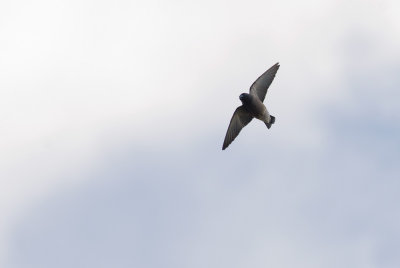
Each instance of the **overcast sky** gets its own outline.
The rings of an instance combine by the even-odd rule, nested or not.
[[[80,267],[320,267],[400,267],[400,104],[400,1],[289,1],[81,1],[2,1],[0,7],[0,266],[13,268]],[[269,131],[262,122],[252,121],[225,152],[220,149],[234,109],[240,105],[239,97],[257,77],[278,61],[281,66],[264,102],[277,121]]]

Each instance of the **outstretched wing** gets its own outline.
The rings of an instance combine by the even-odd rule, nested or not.
[[[269,87],[274,79],[275,76],[280,66],[278,62],[275,65],[270,68],[265,72],[251,85],[250,90],[250,94],[258,96],[258,98],[262,101],[264,101],[267,92]]]
[[[243,106],[239,106],[235,111],[232,117],[225,137],[223,145],[222,150],[226,149],[229,145],[238,135],[243,127],[247,125],[253,118],[253,117]]]

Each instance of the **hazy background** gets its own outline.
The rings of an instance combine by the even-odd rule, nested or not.
[[[208,1],[49,1],[1,1],[0,7],[0,266],[9,268],[100,267],[400,267],[400,105],[400,1]],[[225,151],[221,151],[222,142],[233,111],[240,103],[238,98],[260,74],[279,60],[281,67],[269,91],[265,102],[277,123],[268,131],[262,122],[253,121]]]

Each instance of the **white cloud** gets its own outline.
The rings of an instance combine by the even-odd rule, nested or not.
[[[98,163],[108,149],[125,144],[140,144],[155,152],[171,149],[177,143],[174,153],[210,138],[218,151],[233,109],[239,104],[238,95],[247,89],[256,77],[277,61],[281,62],[281,68],[266,100],[272,114],[276,115],[280,126],[273,129],[266,140],[264,126],[256,122],[245,129],[246,138],[238,138],[235,150],[242,150],[243,146],[274,143],[278,147],[317,150],[329,147],[333,129],[326,129],[326,108],[342,103],[347,111],[359,110],[354,76],[362,77],[378,71],[377,77],[368,77],[377,83],[386,83],[383,91],[394,96],[379,95],[369,88],[370,100],[375,102],[372,108],[386,119],[397,116],[396,96],[399,37],[398,5],[393,1],[370,2],[360,1],[270,1],[255,1],[243,3],[232,1],[185,3],[178,1],[161,2],[99,1],[42,1],[34,2],[2,2],[0,10],[0,90],[1,154],[0,180],[1,212],[5,219],[0,227],[0,238],[8,234],[9,227],[24,215],[31,204],[57,189],[81,183]],[[375,67],[389,64],[390,68],[383,74]]]

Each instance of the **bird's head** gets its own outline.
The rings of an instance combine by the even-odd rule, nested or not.
[[[245,101],[246,97],[248,96],[246,96],[247,94],[246,93],[242,93],[239,97],[239,98],[242,102]]]

